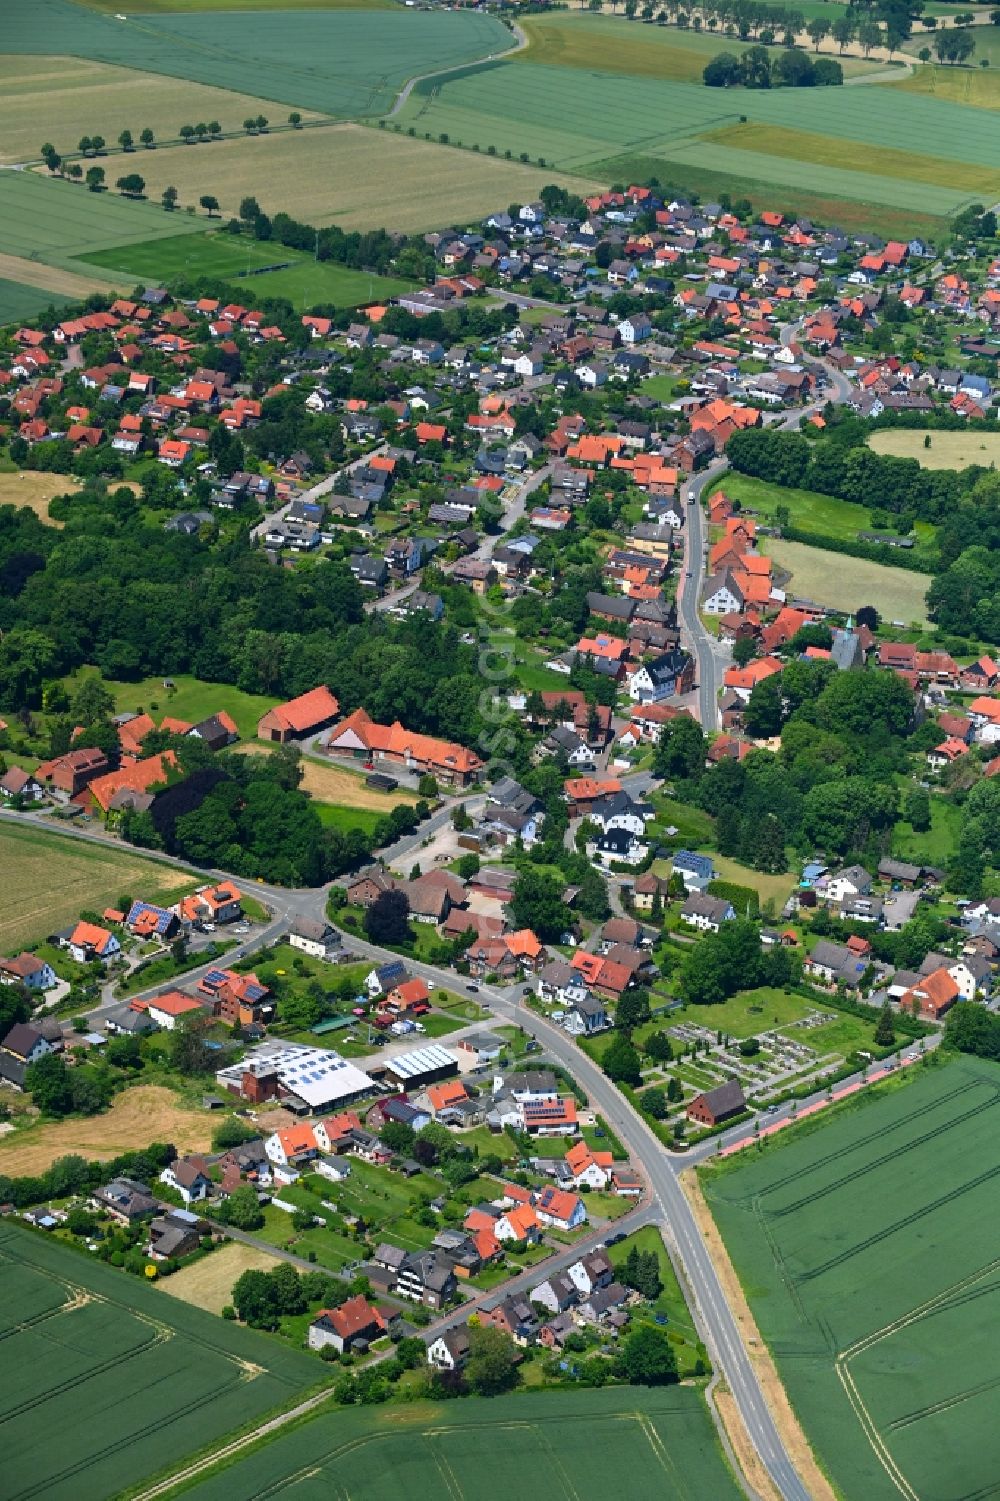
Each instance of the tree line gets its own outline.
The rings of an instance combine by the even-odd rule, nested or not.
[[[740,86],[752,89],[764,89],[785,87],[840,86],[843,82],[843,69],[835,59],[827,57],[812,59],[803,51],[793,48],[772,57],[763,46],[754,46],[739,55],[724,51],[712,59],[703,69],[703,81],[707,87],[727,88]]]

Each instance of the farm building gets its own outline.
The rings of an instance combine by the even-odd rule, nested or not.
[[[258,722],[258,737],[263,740],[279,743],[297,740],[326,728],[334,722],[339,711],[338,701],[324,684],[267,712]]]
[[[437,1044],[431,1044],[410,1052],[398,1055],[387,1061],[384,1072],[388,1079],[399,1086],[414,1090],[452,1076],[458,1073],[458,1060],[454,1054]]]
[[[229,1093],[258,1102],[268,1099],[279,1099],[290,1109],[304,1111],[341,1107],[363,1097],[373,1089],[373,1081],[368,1075],[334,1051],[296,1043],[271,1040],[252,1050],[242,1061],[223,1068],[216,1075],[217,1083]]]

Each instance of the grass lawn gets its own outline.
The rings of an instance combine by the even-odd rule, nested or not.
[[[774,902],[776,911],[780,911],[796,883],[796,876],[790,872],[778,876],[756,871],[731,858],[713,854],[713,859],[718,878],[754,889],[758,893],[762,908],[767,901]]]
[[[757,512],[772,521],[779,506],[787,506],[794,526],[840,540],[855,540],[859,530],[869,529],[871,525],[869,509],[864,506],[806,490],[780,486],[746,475],[731,472],[725,476],[725,494],[741,503],[742,509]]]
[[[289,1213],[269,1203],[264,1209],[265,1223],[260,1231],[254,1232],[255,1237],[263,1248],[274,1246],[291,1251],[307,1259],[313,1251],[318,1266],[337,1271],[354,1262],[363,1259],[366,1250],[363,1246],[345,1236],[320,1226],[302,1232],[294,1231]],[[289,1202],[293,1201],[293,1195],[289,1190]]]
[[[244,739],[255,736],[258,720],[279,701],[276,697],[246,693],[232,685],[209,683],[187,675],[170,678],[175,688],[166,689],[162,677],[151,677],[134,683],[105,679],[104,686],[115,697],[115,712],[147,712],[157,719],[167,716],[194,723],[222,710],[230,714]],[[98,674],[92,667],[63,680],[71,695],[83,676]]]
[[[866,604],[875,604],[884,619],[927,625],[925,596],[932,580],[929,575],[838,554],[834,560],[824,549],[772,538],[764,538],[763,548],[779,566],[791,573],[790,596],[810,599],[817,603],[852,612]]]
[[[442,1037],[462,1029],[465,1023],[451,1015],[433,1012],[422,1017],[421,1022],[425,1035],[429,1038],[434,1039]]]
[[[710,815],[702,810],[663,795],[655,794],[649,799],[656,812],[655,827],[659,842],[669,844],[676,848],[710,848],[714,842],[714,821]],[[678,831],[674,834],[667,834],[666,830],[672,826]]]
[[[741,1040],[778,1026],[783,1027],[804,1017],[811,1008],[803,997],[770,987],[763,987],[753,990],[740,992],[719,1005],[690,1005],[671,1014],[670,1021],[674,1024],[686,1022],[724,1033]],[[811,1030],[800,1034],[803,1040],[811,1040],[814,1034]]]
[[[344,831],[359,829],[368,834],[372,833],[383,816],[375,811],[317,802],[315,806],[321,821],[325,826]]]
[[[870,434],[869,445],[877,453],[916,459],[921,466],[930,469],[960,469],[973,464],[988,468],[1000,465],[1000,433],[965,431],[887,430]],[[925,447],[925,436],[930,438],[930,445]]]
[[[956,852],[963,819],[961,807],[941,796],[932,796],[930,800],[931,828],[922,832],[914,831],[909,823],[902,821],[896,824],[893,831],[893,853],[896,858],[945,866]]]
[[[623,1265],[632,1246],[645,1253],[654,1252],[658,1258],[660,1279],[664,1289],[649,1310],[651,1314],[665,1316],[669,1333],[680,1337],[676,1343],[679,1372],[682,1377],[693,1375],[696,1360],[701,1359],[705,1374],[710,1373],[711,1367],[707,1352],[698,1337],[694,1323],[659,1230],[654,1226],[646,1226],[632,1233],[623,1241],[609,1250],[610,1258],[615,1269]],[[636,1317],[642,1317],[641,1311]]]
[[[495,1155],[499,1157],[505,1162],[514,1162],[518,1156],[517,1147],[506,1133],[493,1134],[486,1126],[478,1126],[469,1130],[461,1132],[458,1138],[463,1146],[476,1150],[480,1157]]]

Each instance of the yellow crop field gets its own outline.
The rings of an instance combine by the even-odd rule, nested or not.
[[[7,1134],[0,1139],[0,1171],[25,1175],[40,1174],[60,1156],[78,1154],[90,1159],[109,1159],[123,1152],[143,1148],[153,1141],[172,1142],[180,1153],[207,1150],[211,1141],[210,1113],[190,1108],[172,1090],[160,1085],[142,1085],[127,1090],[116,1097],[107,1111],[99,1115],[46,1123]]]
[[[218,120],[224,130],[239,130],[245,117],[262,113],[276,122],[285,118],[280,106],[253,96],[161,75],[72,57],[0,54],[0,164],[37,159],[43,142],[51,142],[60,153],[75,152],[81,135],[101,134],[113,148],[121,131],[128,127],[136,138],[147,125],[159,138],[176,140],[181,125]],[[145,163],[156,153],[139,148],[130,159],[129,169],[145,174]],[[206,154],[218,147],[216,142],[185,149]],[[111,157],[109,166],[115,168],[119,157]],[[119,174],[106,168],[110,181]],[[301,111],[305,119],[314,117],[309,111]]]
[[[866,143],[863,149],[863,160],[859,160],[857,143],[846,139],[761,123],[749,123],[726,126],[706,133],[701,139],[736,149],[804,162],[823,167],[858,169],[890,178],[903,178],[995,197],[1000,196],[1000,172],[987,172],[982,167],[953,160]]]
[[[178,890],[193,888],[194,880],[182,870],[147,859],[127,845],[117,848],[5,822],[0,828],[0,869],[3,873],[3,899],[0,908],[0,953],[15,953],[29,943],[40,941],[78,917],[81,908],[100,911],[116,903],[120,893],[136,893],[151,901],[166,897],[175,902]]]
[[[562,177],[551,169],[531,167],[358,125],[340,125],[220,142],[200,147],[175,146],[142,154],[137,166],[147,182],[147,196],[156,200],[166,185],[177,187],[181,206],[196,205],[202,193],[218,196],[224,217],[237,211],[241,197],[254,194],[266,212],[284,211],[315,225],[335,223],[346,229],[385,228],[410,232],[449,223],[457,215],[471,221],[515,200],[535,199],[544,183],[559,182],[578,193],[590,185],[583,179]]]
[[[988,467],[1000,464],[1000,434],[969,431],[933,431],[928,434],[923,430],[885,430],[873,433],[870,438],[870,447],[877,452],[899,457],[914,458],[924,467],[930,469],[960,469],[973,464]],[[927,435],[931,439],[929,447],[924,445]]]

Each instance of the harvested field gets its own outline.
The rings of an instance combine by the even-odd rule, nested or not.
[[[304,1390],[320,1382],[316,1361],[251,1331],[165,1297],[139,1279],[8,1221],[0,1227],[0,1264],[6,1294],[0,1321],[5,1356],[0,1375],[0,1419],[4,1428],[4,1495],[10,1500],[44,1496],[46,1501],[117,1496],[164,1469],[175,1469],[193,1452],[216,1449],[226,1435],[275,1409],[291,1406]]]
[[[921,466],[930,469],[961,469],[973,464],[985,467],[993,467],[1000,463],[1000,434],[968,431],[890,430],[872,432],[869,439],[869,446],[878,453],[916,459]],[[930,437],[930,446],[925,447],[925,437]]]
[[[531,45],[513,56],[511,61],[546,64],[582,70],[701,83],[703,69],[722,47],[719,37],[707,32],[635,25],[624,18],[577,11],[525,17],[520,23]],[[844,56],[840,60],[846,76],[874,72],[881,64]],[[726,39],[725,49],[739,56],[754,43]],[[774,47],[765,49],[776,56],[781,49]]]
[[[272,106],[258,97],[80,58],[61,56],[33,57],[0,53],[0,162],[37,161],[42,140],[51,142],[60,154],[75,153],[81,135],[101,133],[117,153],[117,136],[124,127],[131,128],[137,143],[140,131],[149,126],[159,139],[176,140],[179,127],[186,122],[218,120],[224,130],[240,130],[245,117],[273,111]],[[155,153],[139,147],[130,157],[130,169],[142,172]],[[190,149],[208,152],[210,145]],[[117,154],[108,164],[117,168]]]
[[[49,521],[48,510],[50,501],[56,496],[78,491],[80,483],[75,477],[31,471],[20,471],[15,473],[0,472],[0,506],[30,507],[43,521]],[[63,522],[53,521],[51,525],[61,527]]]
[[[923,625],[927,622],[925,596],[931,582],[931,575],[883,565],[786,540],[767,538],[765,549],[778,565],[791,573],[790,594],[838,609],[854,611],[865,604],[875,603],[884,618]]]
[[[417,801],[416,794],[404,788],[387,793],[366,787],[362,777],[339,767],[322,765],[306,758],[303,762],[302,788],[317,800],[353,808],[385,812],[402,803],[411,805]]]
[[[138,1085],[117,1096],[108,1111],[98,1116],[77,1118],[34,1126],[0,1138],[0,1172],[28,1175],[40,1173],[61,1155],[78,1154],[90,1159],[109,1159],[126,1150],[140,1149],[151,1141],[172,1142],[180,1153],[205,1150],[210,1146],[213,1118],[209,1112],[186,1106],[172,1090],[160,1085]]]
[[[82,907],[99,911],[116,903],[120,893],[140,890],[144,898],[155,902],[160,896],[176,900],[178,892],[193,889],[195,880],[180,869],[148,860],[126,846],[120,849],[5,822],[0,828],[0,868],[4,875],[3,911],[0,915],[0,953],[16,952],[27,944],[37,942],[77,918]]]
[[[18,284],[50,294],[57,303],[72,299],[83,299],[95,291],[106,291],[116,285],[116,278],[96,272],[92,275],[60,269],[21,257],[0,252],[0,277]]]
[[[755,1317],[806,1432],[838,1494],[875,1501],[952,1500],[990,1494],[1000,1469],[1000,1433],[992,1420],[1000,1363],[994,1332],[1000,1304],[993,1222],[1000,1160],[1000,1075],[994,1063],[964,1056],[940,1064],[936,1057],[894,1086],[864,1093],[809,1126],[784,1133],[784,1141],[700,1170],[704,1192]]]
[[[279,1264],[279,1259],[262,1250],[234,1241],[217,1249],[210,1255],[160,1281],[158,1285],[163,1291],[189,1304],[215,1314],[221,1314],[223,1307],[230,1303],[233,1283],[247,1270],[270,1271]]]
[[[895,89],[986,110],[1000,110],[1000,78],[993,69],[985,70],[978,67],[958,67],[931,63],[917,67],[910,76],[893,85]],[[921,35],[912,39],[916,48],[926,45],[926,38]],[[977,28],[977,55],[982,34]]]
[[[536,198],[542,185],[555,180],[577,192],[583,185],[545,169],[500,160],[357,125],[340,125],[219,142],[202,148],[168,147],[143,155],[139,167],[147,181],[147,194],[156,199],[167,184],[178,187],[181,205],[196,204],[204,192],[218,196],[224,216],[237,211],[242,196],[254,194],[266,212],[284,211],[315,225],[335,223],[347,230],[380,227],[408,231],[437,227],[456,218],[472,220],[514,200]]]

